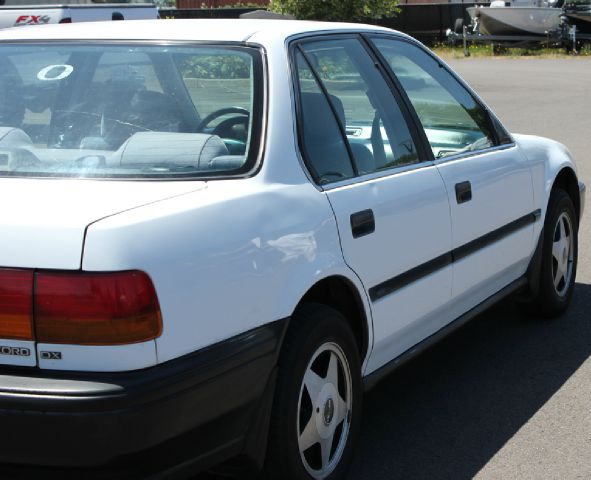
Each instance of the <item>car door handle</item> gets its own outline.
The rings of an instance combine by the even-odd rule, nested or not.
[[[351,214],[350,219],[352,233],[354,238],[358,238],[373,233],[375,230],[375,221],[373,212],[370,208],[362,211]]]
[[[456,199],[458,204],[464,203],[470,201],[472,197],[471,183],[469,181],[465,181],[459,183],[455,185]]]

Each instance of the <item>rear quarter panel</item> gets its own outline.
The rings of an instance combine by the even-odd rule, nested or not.
[[[209,181],[206,189],[125,212],[90,225],[87,232],[82,266],[84,270],[113,270],[138,269],[146,271],[154,282],[162,310],[164,327],[162,336],[156,340],[158,361],[163,362],[194,351],[261,325],[290,316],[302,297],[317,282],[334,274],[347,278],[360,293],[369,323],[371,316],[369,302],[359,278],[346,266],[342,254],[334,215],[325,194],[311,183],[298,156],[290,74],[285,43],[281,36],[273,35],[258,39],[256,35],[249,40],[253,46],[265,45],[266,87],[267,107],[262,149],[262,162],[252,178]],[[369,351],[373,342],[373,329],[369,326]]]
[[[162,336],[156,340],[159,363],[199,349],[269,322],[290,316],[301,297],[316,281],[333,274],[345,275],[360,288],[359,282],[344,265],[333,215],[325,196],[307,182],[294,185],[265,185],[257,178],[210,182],[208,189],[125,212],[95,223],[88,228],[82,268],[89,271],[140,269],[148,273],[154,282],[162,312],[164,328]]]

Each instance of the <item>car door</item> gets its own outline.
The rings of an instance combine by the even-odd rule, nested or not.
[[[447,195],[440,173],[418,140],[417,129],[408,120],[408,111],[361,37],[348,35],[327,37],[299,42],[292,52],[296,67],[297,103],[300,143],[306,164],[319,189],[327,196],[335,214],[345,261],[360,278],[370,297],[375,341],[365,373],[375,370],[443,326],[451,296],[452,271],[450,266],[451,224]]]
[[[539,220],[540,212],[534,210],[532,179],[528,162],[498,121],[479,101],[439,60],[424,49],[406,40],[375,36],[372,41],[403,87],[423,127],[448,193],[451,212],[453,235],[453,292],[455,317],[460,315],[500,290],[525,272],[534,248],[533,223]]]

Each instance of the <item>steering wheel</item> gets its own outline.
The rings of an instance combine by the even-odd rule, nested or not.
[[[250,113],[247,109],[240,107],[234,106],[216,110],[207,115],[200,123],[197,130],[201,132],[204,131],[208,124],[217,118],[230,114],[236,114],[246,118],[230,118],[221,122],[215,127],[211,133],[215,135],[232,126],[238,123],[246,122],[250,117]]]

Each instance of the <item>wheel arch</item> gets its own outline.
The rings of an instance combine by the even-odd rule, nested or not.
[[[302,304],[311,303],[319,303],[333,308],[343,315],[346,319],[354,334],[358,346],[361,362],[363,363],[369,353],[371,336],[370,327],[370,315],[366,308],[362,295],[364,295],[351,280],[344,276],[340,275],[333,275],[322,279],[309,288],[299,301],[294,310],[295,312]]]
[[[581,203],[578,180],[573,168],[567,166],[561,169],[555,177],[551,190],[559,188],[565,191],[569,196],[573,202],[577,219],[580,222],[581,208]]]
[[[563,166],[558,172],[554,178],[550,187],[547,192],[545,211],[545,215],[549,215],[548,206],[553,190],[560,189],[565,191],[572,201],[575,209],[575,215],[580,222],[581,214],[581,199],[578,180],[575,172],[571,166]],[[534,297],[538,295],[539,291],[539,279],[541,274],[542,262],[542,251],[544,244],[544,229],[542,228],[539,235],[534,252],[526,273],[528,279],[529,291],[529,295]]]

